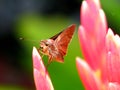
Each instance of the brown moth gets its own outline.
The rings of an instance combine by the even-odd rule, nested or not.
[[[49,59],[48,60],[48,64],[50,64],[53,60],[58,62],[62,62],[63,64],[64,60],[63,56],[65,56],[67,51],[68,45],[71,39],[72,39],[73,33],[74,35],[76,25],[74,24],[72,24],[72,25],[68,27],[59,33],[52,37],[46,40],[41,40],[40,43],[40,48],[37,50],[41,50],[40,51],[43,55],[47,55]]]

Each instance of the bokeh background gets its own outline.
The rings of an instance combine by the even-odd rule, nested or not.
[[[55,90],[84,90],[84,87],[83,87],[78,75],[76,68],[75,61],[76,56],[78,56],[82,57],[77,35],[78,27],[80,23],[79,13],[80,11],[80,7],[82,0],[0,0],[0,54],[0,90],[35,90],[34,79],[33,81],[32,54],[32,49],[34,45],[37,48],[39,48],[39,44],[40,40],[43,40],[48,38],[56,34],[64,29],[71,24],[75,23],[77,25],[75,34],[74,35],[73,39],[69,46],[67,55],[65,57],[65,63],[61,64],[56,62],[51,63],[48,69],[52,82],[54,86]],[[108,23],[108,26],[112,28],[114,32],[120,34],[120,1],[118,0],[101,0],[101,5],[106,15]],[[48,58],[44,55],[43,59],[46,64]],[[25,38],[25,40],[19,40],[20,37]]]

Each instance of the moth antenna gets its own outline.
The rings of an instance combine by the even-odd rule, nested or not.
[[[19,40],[31,41],[37,43],[39,43],[40,40],[35,40],[27,39],[20,37]]]
[[[24,40],[24,38],[20,37],[19,40]]]

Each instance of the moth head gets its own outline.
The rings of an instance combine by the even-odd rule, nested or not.
[[[43,51],[43,49],[47,46],[48,46],[45,41],[40,41],[40,50]]]
[[[53,40],[49,39],[47,40],[41,40],[40,43],[40,50],[44,52],[45,51],[47,50],[49,46],[53,44]]]

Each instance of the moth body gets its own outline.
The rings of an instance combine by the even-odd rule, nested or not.
[[[66,29],[52,37],[46,40],[41,40],[40,43],[40,48],[39,49],[42,54],[43,52],[43,54],[48,56],[49,57],[48,64],[53,61],[62,62],[64,62],[64,60],[63,56],[65,56],[67,51],[68,45],[70,42],[74,33],[75,29],[75,24],[72,24],[72,25],[66,28]]]

